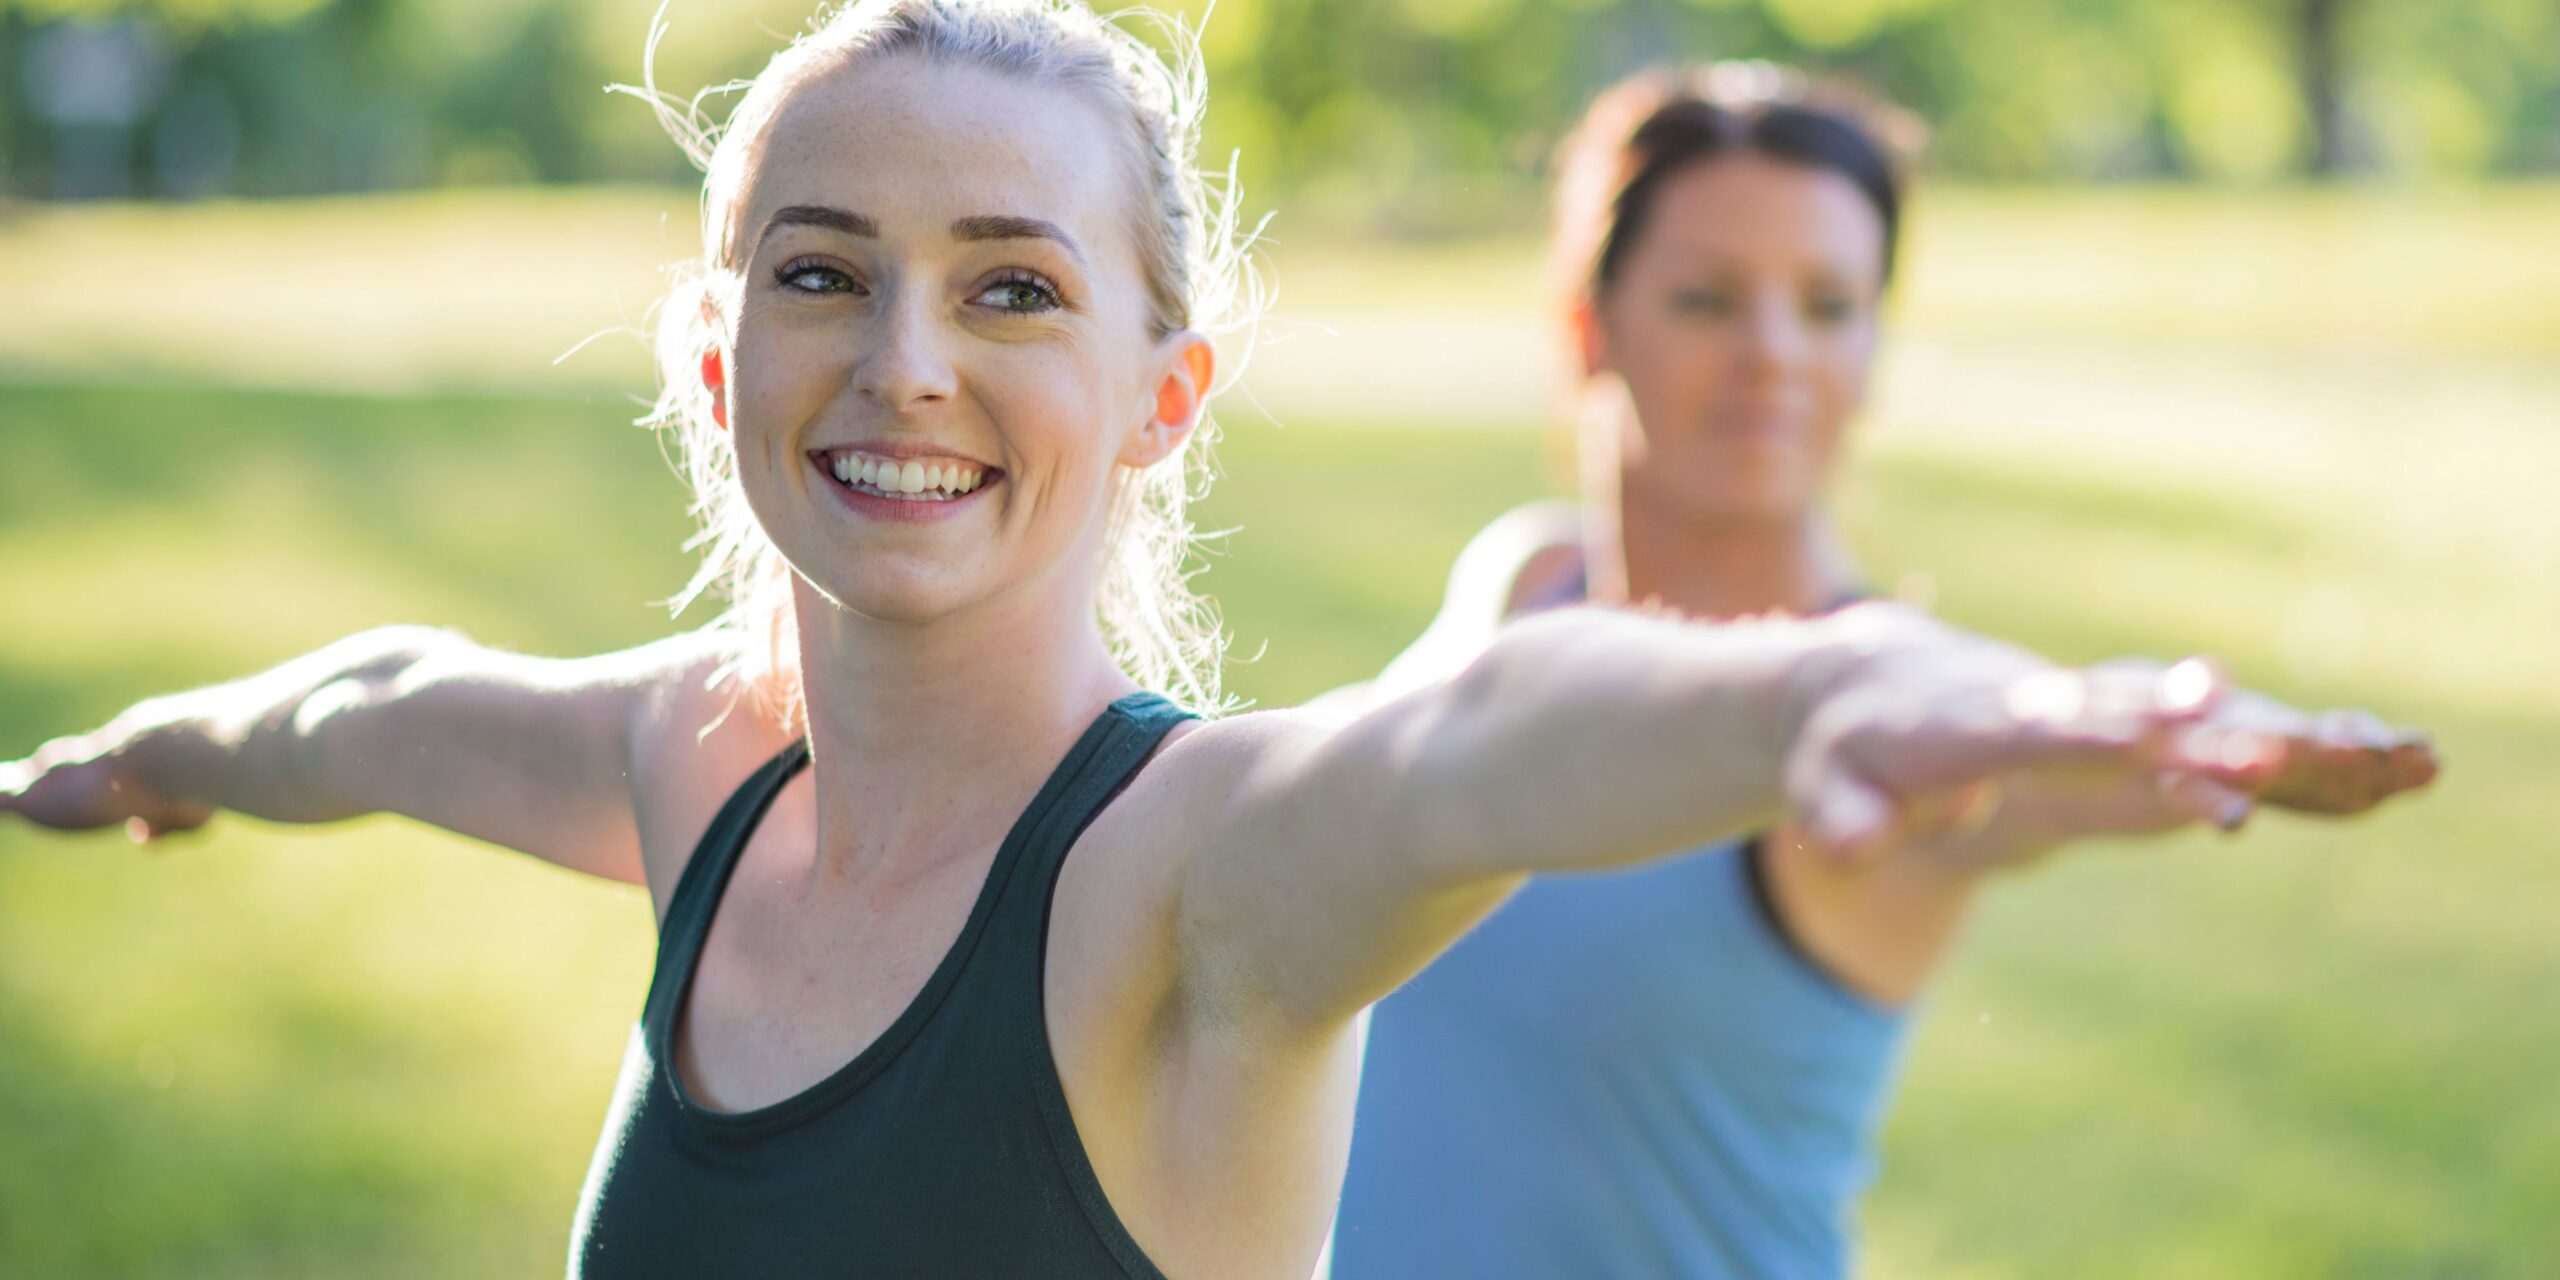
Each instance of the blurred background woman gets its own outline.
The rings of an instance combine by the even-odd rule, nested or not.
[[[2042,818],[2058,795],[1985,795],[1970,840],[1870,869],[1810,856],[1788,830],[1615,874],[1537,880],[1373,1014],[1350,1176],[1335,1240],[1335,1280],[1398,1276],[1838,1276],[1852,1264],[1851,1214],[1876,1169],[1876,1135],[1911,1014],[1987,873],[2052,850],[2059,830]],[[1495,521],[1460,555],[1442,614],[1380,683],[1404,688],[1468,662],[1506,618],[1573,603],[1657,605],[1700,618],[1826,613],[1866,593],[1824,497],[1867,392],[1919,126],[1901,112],[1764,62],[1640,75],[1601,94],[1559,153],[1553,256],[1571,365],[1581,503],[1527,506]],[[2204,813],[2234,829],[2248,809],[2130,791],[2104,798],[2128,830],[2167,830]],[[2323,723],[2330,742],[2349,751],[2393,741],[2384,725],[2341,716]],[[2260,798],[2317,811],[2337,804],[2301,788]]]

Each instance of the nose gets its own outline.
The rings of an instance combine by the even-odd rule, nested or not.
[[[1742,344],[1745,367],[1756,379],[1779,380],[1801,371],[1810,353],[1810,338],[1796,300],[1784,291],[1764,290],[1754,296],[1743,325]]]
[[[944,345],[941,321],[925,291],[901,289],[890,298],[867,335],[867,346],[853,372],[856,390],[892,413],[905,414],[952,398],[957,378]]]

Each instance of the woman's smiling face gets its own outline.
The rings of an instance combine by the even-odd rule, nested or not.
[[[1150,464],[1179,445],[1189,414],[1167,427],[1159,394],[1194,335],[1156,336],[1131,219],[1141,215],[1131,164],[1114,143],[1127,129],[1084,96],[993,72],[892,55],[816,73],[785,95],[746,177],[735,235],[741,276],[722,374],[741,487],[758,520],[792,568],[832,600],[865,617],[918,623],[1025,589],[1091,601],[1117,466]]]
[[[1612,447],[1586,456],[1629,493],[1683,519],[1715,523],[1796,519],[1819,498],[1849,422],[1863,401],[1876,345],[1886,232],[1878,211],[1851,181],[1835,171],[1744,153],[1703,161],[1674,173],[1661,185],[1645,229],[1592,312],[1586,360],[1622,381],[1626,402],[1595,443]]]

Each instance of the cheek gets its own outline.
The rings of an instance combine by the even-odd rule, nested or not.
[[[1813,396],[1816,418],[1814,425],[1818,445],[1826,450],[1834,446],[1865,402],[1875,348],[1875,336],[1871,325],[1858,332],[1843,335],[1839,341],[1826,345],[1813,370]]]
[[[1657,321],[1624,347],[1617,371],[1650,435],[1679,431],[1680,424],[1699,421],[1714,402],[1729,362],[1731,344],[1714,325],[1678,326]]]
[[[848,380],[850,358],[843,343],[823,341],[816,335],[786,325],[762,322],[752,314],[742,319],[730,357],[730,392],[737,416],[733,424],[741,438],[758,437],[815,413]]]
[[[1111,430],[1115,405],[1095,366],[1067,346],[1021,347],[990,351],[975,385],[980,405],[1000,433],[999,447],[1012,456],[1007,465],[1016,475],[1030,480],[1021,496],[1036,498],[1043,512],[1076,511],[1089,504],[1109,480],[1117,437]]]

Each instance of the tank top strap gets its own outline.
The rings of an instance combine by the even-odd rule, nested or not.
[[[658,1016],[665,997],[661,985],[689,971],[706,935],[721,891],[750,836],[783,788],[810,760],[808,741],[804,738],[792,742],[739,784],[710,821],[680,876],[659,931],[655,972],[643,1006],[644,1021]]]
[[[982,997],[1031,1016],[1025,1026],[1045,1039],[1039,1013],[1051,898],[1069,851],[1098,814],[1127,786],[1169,731],[1192,715],[1158,694],[1143,691],[1115,700],[1093,723],[1064,758],[1022,816],[996,870],[1004,878],[991,897],[987,935],[969,981]]]
[[[1026,911],[1039,922],[1026,933],[1036,949],[1046,932],[1048,904],[1068,852],[1099,812],[1121,793],[1172,729],[1193,715],[1160,695],[1144,691],[1119,698],[1098,718],[1064,760],[1024,816],[1020,828],[1020,843],[998,910],[1007,916]],[[1008,938],[1022,936],[1008,927]]]

